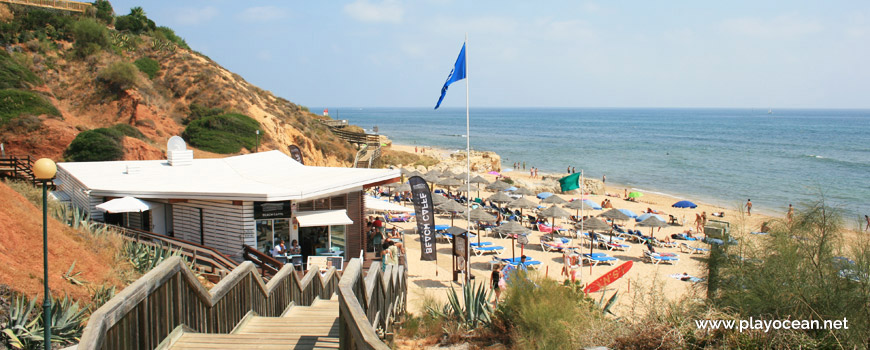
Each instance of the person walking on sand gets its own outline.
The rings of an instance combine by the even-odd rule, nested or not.
[[[866,224],[865,231],[870,230],[870,216],[866,215],[865,216]]]
[[[708,219],[707,218],[705,210],[701,215],[701,231],[705,227]]]
[[[501,292],[506,286],[506,282],[502,272],[503,264],[496,264],[493,268],[491,275],[491,287],[494,292],[495,296],[493,303],[493,309],[496,308],[499,301]]]
[[[526,163],[524,160],[522,163],[522,169],[525,170],[526,168]]]
[[[573,174],[576,173],[576,167],[572,167],[571,169],[571,173]]]
[[[694,223],[695,227],[695,228],[697,231],[701,231],[701,215],[697,213],[696,214],[696,219]]]
[[[603,184],[606,183],[606,174],[603,174],[602,178],[602,182]]]
[[[747,215],[750,216],[751,216],[752,203],[750,198],[749,200],[748,198],[746,205]]]
[[[788,223],[792,223],[794,214],[794,209],[792,204],[789,204],[787,215],[787,219]]]

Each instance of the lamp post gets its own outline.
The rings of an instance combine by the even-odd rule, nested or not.
[[[54,178],[57,169],[55,164],[51,159],[43,158],[36,161],[33,166],[33,172],[36,179],[42,182],[43,198],[43,255],[44,275],[43,279],[44,289],[43,316],[44,314],[44,346],[45,350],[51,350],[51,301],[48,277],[48,260],[47,237],[47,209],[48,205],[47,200],[47,182]]]
[[[255,153],[257,153],[259,148],[259,137],[260,131],[258,128],[256,131],[256,146]]]

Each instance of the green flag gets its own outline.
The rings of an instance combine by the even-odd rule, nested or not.
[[[575,173],[562,178],[558,180],[560,184],[562,192],[566,192],[572,190],[577,189],[581,186],[579,186],[580,173]]]

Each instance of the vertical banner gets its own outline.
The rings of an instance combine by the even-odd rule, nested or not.
[[[428,184],[424,179],[418,176],[414,176],[409,179],[409,183],[412,193],[412,200],[414,205],[416,216],[417,231],[420,236],[421,244],[421,261],[437,261],[434,232],[434,216],[432,199]]]
[[[302,153],[298,146],[294,145],[289,145],[288,147],[291,157],[299,163],[304,165],[303,159],[302,157]]]

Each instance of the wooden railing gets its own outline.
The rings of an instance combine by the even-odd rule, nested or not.
[[[263,276],[268,279],[272,278],[285,264],[263,253],[248,245],[243,245],[243,257],[246,261],[250,261],[256,265],[261,271]]]
[[[341,349],[372,349],[385,350],[390,348],[381,340],[381,336],[392,332],[394,322],[405,313],[407,292],[407,271],[405,266],[397,265],[388,265],[382,272],[380,262],[374,262],[369,269],[367,275],[363,277],[362,262],[358,259],[352,259],[346,268],[339,283],[338,294],[340,309],[339,325],[341,345]]]
[[[337,136],[342,139],[352,143],[363,144],[368,144],[375,145],[380,143],[380,136],[375,134],[370,134],[364,133],[354,132],[331,128],[331,131]]]
[[[345,127],[349,125],[347,120],[339,120],[327,119],[323,119],[319,121],[324,125],[331,128],[340,128]]]
[[[22,5],[42,7],[84,13],[91,7],[90,3],[62,0],[0,0],[0,2]]]
[[[192,242],[147,231],[107,224],[106,225],[119,231],[124,237],[141,243],[159,246],[177,251],[182,255],[189,259],[202,273],[220,277],[225,276],[240,265],[236,261],[210,247],[205,246]]]
[[[311,305],[317,297],[328,300],[336,290],[340,276],[332,267],[322,277],[319,273],[319,268],[314,268],[300,279],[289,264],[284,266],[268,283],[264,283],[253,263],[245,261],[235,269],[209,291],[202,286],[180,257],[171,257],[122,291],[92,314],[82,336],[77,350],[115,349],[154,349],[177,327],[184,326],[193,332],[208,333],[229,333],[249,314],[272,317],[281,316],[290,305]]]
[[[30,156],[9,156],[5,157],[0,157],[0,173],[4,173],[12,177],[32,181],[36,180],[32,171],[32,165],[33,161]]]

